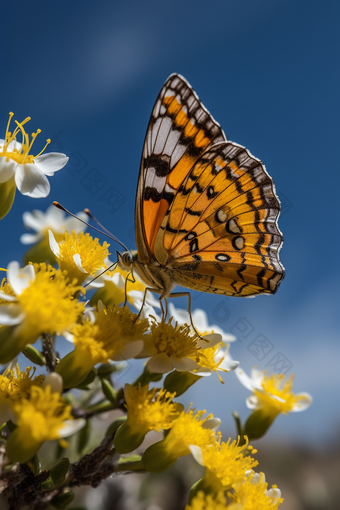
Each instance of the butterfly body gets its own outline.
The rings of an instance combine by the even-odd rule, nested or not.
[[[277,224],[280,207],[273,182],[261,162],[242,146],[227,140],[221,127],[204,107],[187,81],[179,75],[175,74],[170,76],[163,86],[154,106],[147,131],[142,156],[137,191],[135,215],[137,248],[137,256],[127,252],[118,256],[120,267],[134,270],[148,286],[160,294],[160,298],[167,298],[176,285],[204,292],[246,297],[275,293],[284,275],[284,270],[279,260],[279,252],[283,239]]]

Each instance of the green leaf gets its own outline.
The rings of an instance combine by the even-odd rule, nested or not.
[[[28,463],[29,466],[36,475],[39,474],[41,467],[41,465],[37,454],[35,454],[30,460]]]
[[[17,428],[17,424],[16,426],[11,420],[8,420],[6,424],[8,429],[11,433],[15,431],[14,430]]]
[[[262,409],[259,409],[250,414],[245,424],[244,429],[244,435],[248,436],[249,441],[254,439],[258,439],[265,435],[265,434],[273,422],[276,416],[268,415],[264,414]]]
[[[0,220],[4,218],[8,213],[10,211],[14,201],[16,189],[16,186],[14,176],[7,181],[0,183]]]
[[[64,488],[62,492],[61,492],[57,495],[51,500],[51,505],[55,508],[59,510],[64,510],[68,508],[68,507],[72,502],[75,496],[74,492],[69,488]]]
[[[85,426],[81,429],[78,436],[77,453],[80,455],[83,451],[87,445],[91,434],[92,424],[91,420],[89,418],[86,422]]]
[[[181,395],[186,391],[202,377],[188,372],[179,372],[175,370],[170,373],[166,376],[164,383],[164,388],[172,393],[175,392],[177,397]]]
[[[101,378],[105,378],[107,377],[116,371],[117,371],[117,369],[116,365],[112,364],[103,364],[99,366],[98,371],[98,376]]]
[[[110,402],[115,403],[117,402],[117,391],[115,390],[107,379],[102,379],[101,384],[102,382],[102,390],[105,396]]]
[[[163,376],[163,374],[153,373],[149,372],[146,366],[143,372],[139,377],[133,384],[133,386],[137,386],[140,382],[141,386],[144,386],[151,382],[157,382],[161,380]]]
[[[87,387],[88,385],[92,383],[97,375],[97,369],[94,367],[93,367],[82,382],[77,386],[76,385],[76,389],[83,389]]]
[[[42,491],[50,491],[59,487],[64,483],[69,467],[70,463],[68,458],[63,458],[55,464],[50,468],[50,476],[46,481],[42,483]],[[65,506],[60,508],[66,508]]]
[[[118,418],[113,422],[111,424],[108,428],[106,432],[105,437],[109,436],[114,434],[117,430],[127,419],[127,417],[125,416],[121,416],[123,417]]]
[[[42,366],[46,365],[46,359],[33,345],[29,344],[23,349],[22,353],[32,362],[40,366]]]
[[[139,455],[136,454],[127,456],[123,457],[120,457],[119,461],[118,459],[118,464],[120,465],[126,463],[132,462],[136,462],[140,461],[142,457]]]

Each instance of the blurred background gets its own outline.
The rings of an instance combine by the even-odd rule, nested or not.
[[[286,238],[280,255],[287,274],[277,294],[249,299],[226,298],[196,292],[192,293],[193,307],[207,311],[210,322],[239,337],[231,346],[231,354],[248,373],[252,366],[295,375],[295,391],[310,391],[315,401],[307,412],[280,417],[264,439],[257,443],[261,469],[266,472],[269,483],[277,483],[287,499],[281,508],[290,510],[335,508],[339,495],[339,433],[340,417],[339,394],[340,373],[339,314],[339,197],[340,175],[338,162],[340,73],[338,64],[340,5],[336,0],[249,0],[171,1],[28,2],[19,1],[2,5],[2,59],[1,70],[0,137],[4,137],[9,111],[13,111],[17,120],[32,116],[28,131],[42,129],[34,148],[38,153],[47,137],[53,139],[49,150],[67,153],[70,158],[67,167],[50,179],[52,190],[49,198],[36,200],[17,194],[13,209],[1,223],[1,267],[21,258],[25,250],[19,239],[24,230],[22,213],[34,209],[44,210],[56,199],[75,213],[87,207],[120,239],[131,248],[135,248],[134,221],[134,202],[142,146],[150,114],[159,90],[170,73],[179,72],[190,82],[204,104],[222,126],[228,139],[243,145],[264,162],[276,185],[283,206],[279,225]],[[230,410],[236,409],[244,420],[248,415],[245,403],[248,392],[231,373],[222,386],[216,377],[197,383],[182,399],[186,404],[191,401],[222,419],[222,430],[227,437],[235,432]],[[173,483],[182,498],[187,486],[175,467],[170,481],[151,478],[143,505],[150,510],[180,508],[183,500],[172,508],[166,495]],[[88,493],[88,510],[111,508],[115,481]],[[119,489],[126,485],[132,495],[145,485],[145,478],[124,477]],[[140,508],[131,502],[113,508]],[[175,306],[185,308],[186,302],[176,299]],[[111,245],[112,260],[118,246]],[[128,373],[122,383],[132,379]],[[189,472],[196,468],[191,462]]]

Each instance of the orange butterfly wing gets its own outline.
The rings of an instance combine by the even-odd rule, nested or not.
[[[201,103],[193,90],[183,77],[176,74],[170,76],[162,88],[154,106],[147,131],[142,156],[137,192],[135,215],[137,248],[140,263],[146,263],[155,261],[154,248],[157,233],[177,191],[195,163],[207,148],[213,144],[225,140],[224,134],[218,123],[214,120]]]
[[[223,142],[213,146],[204,153],[190,171],[176,195],[157,235],[155,250],[158,261],[170,268],[177,284],[203,291],[239,296],[249,296],[261,293],[275,293],[284,275],[284,270],[279,260],[279,252],[283,239],[277,224],[280,208],[280,204],[276,196],[273,183],[261,162],[250,154],[245,148],[231,142]]]

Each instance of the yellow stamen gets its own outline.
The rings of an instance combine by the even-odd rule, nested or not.
[[[267,414],[276,414],[281,413],[286,414],[292,411],[294,407],[300,400],[304,400],[304,397],[295,395],[292,391],[294,374],[292,374],[289,378],[285,380],[285,376],[282,374],[279,375],[273,374],[271,376],[265,375],[264,376],[261,382],[263,392],[254,389],[254,392],[261,404],[261,406]]]
[[[198,344],[200,338],[196,335],[193,336],[190,327],[186,324],[174,327],[171,323],[172,319],[171,317],[168,322],[164,322],[158,323],[153,317],[153,322],[150,328],[150,334],[147,341],[151,341],[159,353],[164,353],[170,356],[174,356],[178,358],[185,357],[191,358],[197,361],[200,348],[197,344]]]
[[[228,508],[225,496],[224,496],[223,492],[219,492],[216,496],[211,494],[206,495],[203,491],[199,491],[196,496],[192,499],[191,503],[185,507],[185,510],[227,510]]]
[[[135,387],[128,385],[125,389],[126,406],[128,413],[128,419],[131,424],[139,430],[144,429],[148,432],[150,430],[160,431],[169,429],[179,413],[176,404],[171,401],[175,397],[175,393],[169,393],[163,388],[157,392],[157,387],[150,390],[148,385],[142,386],[140,385]]]
[[[276,510],[283,501],[283,498],[275,498],[267,495],[268,484],[265,481],[265,477],[262,472],[257,480],[255,477],[255,473],[250,473],[243,482],[234,485],[233,488],[235,492],[233,493],[227,493],[233,502],[230,508],[245,510]],[[277,488],[274,484],[273,489]]]
[[[195,445],[203,448],[215,442],[215,432],[209,428],[203,426],[208,420],[213,418],[212,413],[205,418],[202,417],[206,412],[205,410],[194,413],[195,409],[189,409],[183,411],[175,422],[165,439],[166,449],[171,452],[175,452],[176,456],[178,457],[186,455],[190,453],[189,445]]]
[[[25,315],[24,322],[22,326],[22,332],[26,331],[28,335],[42,333],[61,333],[69,328],[76,322],[78,317],[84,311],[84,303],[80,303],[74,298],[74,294],[83,288],[71,284],[65,273],[43,263],[34,265],[36,275],[33,281],[23,291],[17,298],[18,303],[21,307]]]
[[[45,377],[44,375],[34,376],[37,368],[27,367],[25,372],[21,371],[17,363],[16,370],[16,376],[13,370],[8,370],[2,375],[0,375],[0,398],[3,398],[13,400],[17,400],[23,398],[27,398],[33,385],[38,386],[44,381]]]
[[[202,451],[204,464],[209,471],[210,475],[214,475],[224,489],[231,487],[231,485],[242,481],[245,479],[247,471],[256,466],[259,463],[249,455],[249,452],[256,453],[256,452],[249,444],[248,438],[245,436],[246,443],[240,446],[240,436],[237,440],[231,441],[230,437],[226,443],[221,442],[221,435],[218,441],[208,448],[204,448]]]
[[[95,322],[93,324],[89,319],[81,324],[77,324],[73,327],[72,332],[75,346],[79,355],[79,360],[82,355],[88,360],[92,359],[94,365],[100,362],[107,363],[109,359],[113,359],[125,349],[127,343],[141,339],[148,328],[148,319],[136,320],[136,315],[131,312],[127,306],[121,308],[109,306],[97,313]]]
[[[42,131],[39,129],[31,135],[31,141],[29,140],[29,136],[26,132],[23,126],[32,119],[28,117],[21,122],[15,120],[16,126],[12,134],[10,131],[10,126],[11,120],[14,114],[10,112],[6,130],[4,146],[0,150],[0,157],[6,157],[6,161],[13,160],[19,164],[32,164],[36,158],[42,154],[50,142],[49,138],[46,144],[42,151],[40,151],[36,156],[29,154],[37,135]],[[17,141],[17,137],[20,133],[22,137],[22,140],[20,149],[14,147],[10,152],[8,149],[9,143]]]
[[[59,439],[59,430],[63,425],[65,420],[72,419],[71,410],[71,406],[67,404],[64,398],[57,392],[52,393],[50,385],[43,389],[37,386],[32,386],[29,399],[24,399],[14,405],[14,410],[18,418],[17,422],[17,426],[25,430],[27,435],[27,442],[30,436],[36,441],[41,441]]]

